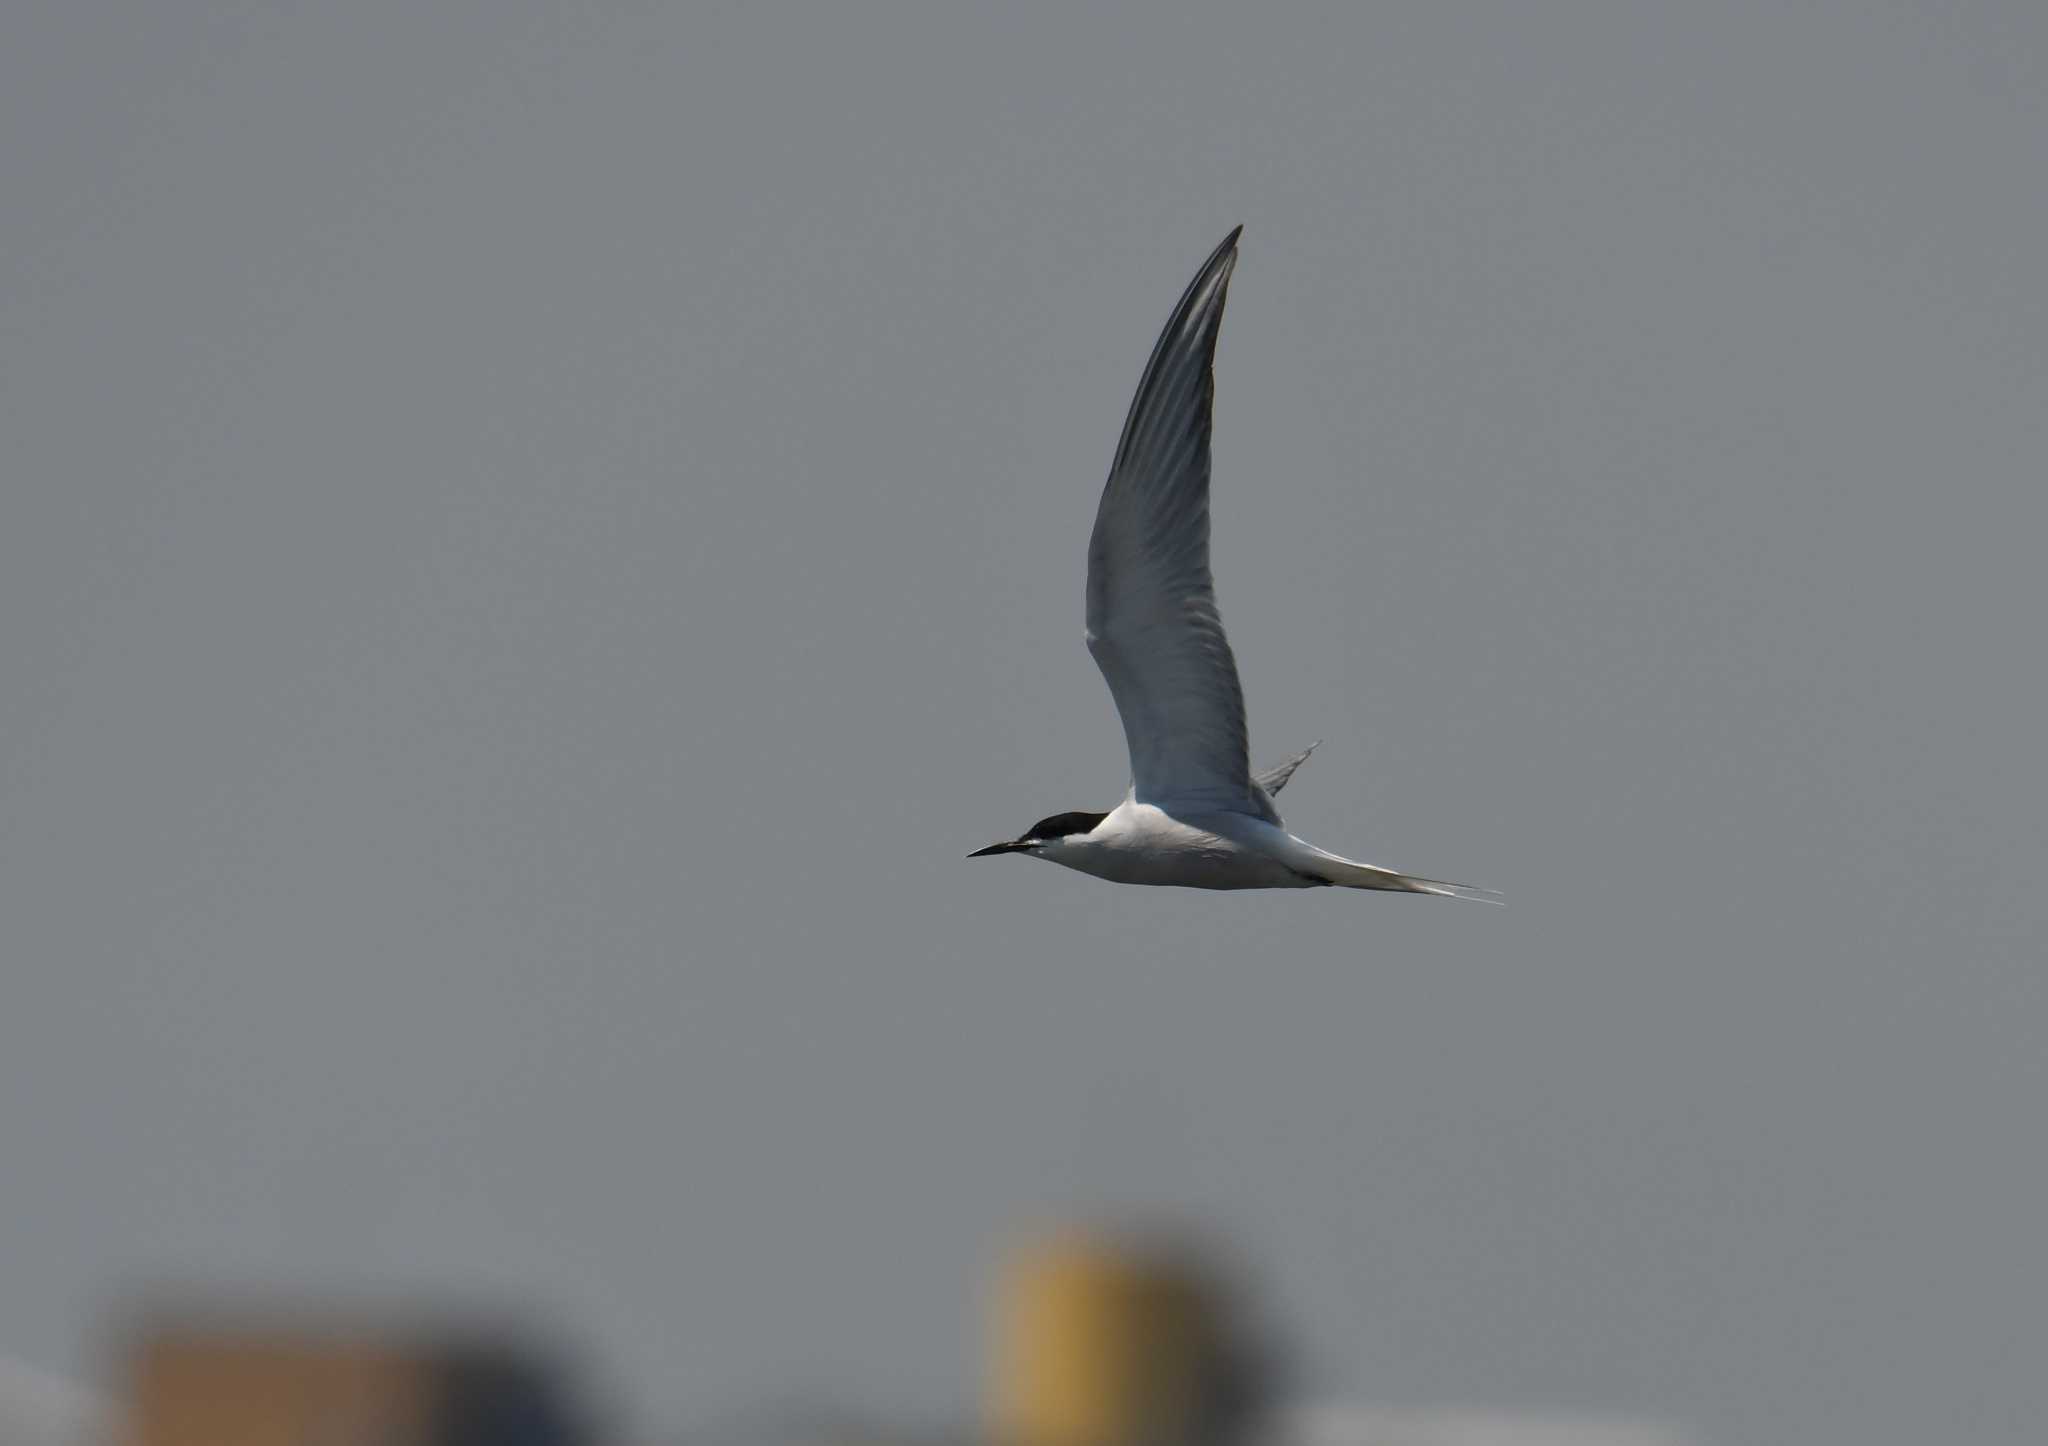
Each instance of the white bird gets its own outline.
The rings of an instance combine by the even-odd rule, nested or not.
[[[1209,499],[1213,361],[1227,287],[1236,259],[1240,226],[1212,254],[1182,296],[1153,349],[1131,406],[1097,513],[1089,550],[1085,639],[1121,714],[1130,760],[1131,784],[1124,801],[1107,813],[1069,812],[1042,819],[1020,837],[975,851],[969,858],[1021,852],[1114,882],[1227,889],[1331,886],[1487,899],[1489,891],[1374,867],[1322,850],[1287,832],[1272,801],[1312,748],[1259,775],[1250,772],[1242,689],[1216,604],[1209,559]]]

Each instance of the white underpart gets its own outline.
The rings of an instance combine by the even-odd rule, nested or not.
[[[1090,833],[1048,842],[1033,850],[1037,856],[1103,879],[1125,884],[1168,885],[1222,890],[1334,886],[1462,897],[1483,897],[1483,891],[1405,875],[1347,859],[1318,848],[1265,820],[1234,812],[1171,812],[1154,805],[1127,798]]]

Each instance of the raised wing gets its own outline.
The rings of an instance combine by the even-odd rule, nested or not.
[[[1254,780],[1269,796],[1278,794],[1300,766],[1321,745],[1319,741],[1277,765],[1254,775]]]
[[[1209,494],[1213,356],[1240,228],[1232,231],[1195,276],[1161,333],[1137,389],[1100,503],[1090,545],[1087,603],[1087,643],[1113,694],[1125,730],[1135,798],[1164,806],[1241,812],[1276,821],[1271,801],[1250,777],[1241,685],[1217,609],[1209,561]]]

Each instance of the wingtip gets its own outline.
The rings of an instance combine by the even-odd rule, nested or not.
[[[1214,273],[1220,268],[1234,265],[1238,243],[1244,227],[1240,224],[1233,228],[1214,250],[1198,276],[1198,280]]]
[[[1238,244],[1243,228],[1241,224],[1233,229],[1205,263],[1193,291],[1213,286],[1220,297],[1223,286],[1227,286],[1240,258]]]

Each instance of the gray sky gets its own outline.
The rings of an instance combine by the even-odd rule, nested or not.
[[[938,1420],[974,1399],[978,1288],[1006,1229],[1075,1211],[1170,1207],[1231,1237],[1319,1395],[1675,1417],[1725,1444],[2037,1441],[2048,1312],[2041,629],[2048,511],[2048,13],[2031,4],[1384,6],[1339,20],[1241,5],[993,15],[855,7],[183,4],[13,4],[0,28],[0,1150],[0,1354],[82,1372],[125,1285],[162,1276],[484,1291],[552,1310],[644,1421],[687,1423],[789,1388]],[[1215,563],[1262,762],[1326,739],[1284,798],[1291,825],[1341,853],[1506,890],[1508,909],[1342,892],[1230,896],[1120,889],[1030,862],[961,857],[1049,812],[1111,805],[1126,777],[1114,711],[1080,641],[1085,532],[1133,383],[1179,288],[1237,221],[1248,225],[1219,357]]]

